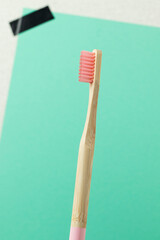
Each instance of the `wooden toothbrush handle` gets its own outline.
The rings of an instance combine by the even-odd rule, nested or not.
[[[95,54],[95,61],[94,78],[93,83],[90,84],[89,93],[89,99],[87,115],[83,133],[80,144],[79,151],[77,170],[75,186],[74,198],[73,203],[72,217],[70,235],[70,240],[85,240],[85,235],[87,220],[88,209],[89,199],[91,180],[93,160],[95,140],[96,124],[96,118],[98,98],[100,78],[102,51],[98,50],[92,50]]]
[[[77,170],[75,186],[74,199],[73,203],[72,220],[71,224],[73,228],[74,227],[86,228],[88,209],[89,199],[90,189],[92,170],[93,159],[94,149],[94,145],[92,142],[92,148],[85,144],[85,143],[82,138],[80,145],[78,160]]]
[[[94,50],[95,56],[95,70],[94,79],[92,84],[90,84],[89,95],[89,101],[86,121],[80,144],[79,151],[77,170],[75,186],[74,198],[73,203],[72,218],[71,227],[86,228],[87,220],[88,209],[90,189],[92,170],[94,150],[95,141],[96,123],[96,118],[98,98],[100,78],[102,51],[98,50]]]

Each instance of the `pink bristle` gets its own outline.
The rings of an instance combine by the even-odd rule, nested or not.
[[[82,51],[81,53],[80,60],[79,77],[79,81],[84,82],[92,83],[94,78],[95,59],[95,54],[94,52]]]

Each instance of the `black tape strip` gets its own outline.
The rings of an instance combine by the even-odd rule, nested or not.
[[[14,35],[18,35],[20,33],[30,29],[41,24],[46,22],[55,18],[50,10],[48,6],[47,6],[43,8],[26,15],[22,17],[11,22],[10,21],[10,25],[12,29]]]

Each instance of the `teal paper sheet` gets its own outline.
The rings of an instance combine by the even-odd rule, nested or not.
[[[27,31],[19,36],[16,54],[0,146],[0,240],[64,240],[69,238],[75,178],[79,144],[86,117],[88,101],[88,84],[78,82],[79,59],[81,50],[91,51],[96,48],[103,50],[101,80],[97,117],[97,126],[95,150],[88,217],[86,240],[160,240],[160,234],[160,79],[160,29],[124,23],[74,16],[55,13],[55,20]]]

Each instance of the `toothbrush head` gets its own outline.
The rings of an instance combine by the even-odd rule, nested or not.
[[[84,82],[92,83],[94,79],[95,65],[95,52],[82,51],[81,53],[80,60],[79,78],[79,81]]]

